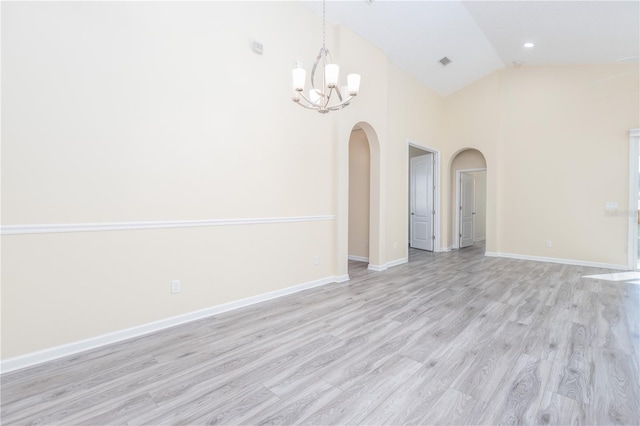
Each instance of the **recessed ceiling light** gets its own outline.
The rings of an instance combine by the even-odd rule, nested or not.
[[[534,43],[530,42],[527,42],[522,45],[526,48],[533,48],[535,46]]]

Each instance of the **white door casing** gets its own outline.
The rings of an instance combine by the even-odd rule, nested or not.
[[[459,247],[461,248],[473,245],[475,232],[475,178],[473,174],[469,173],[461,173],[460,190],[460,232],[459,236],[460,240]]]
[[[434,159],[432,153],[411,158],[410,163],[410,173],[411,177],[410,194],[410,228],[411,230],[410,247],[426,250],[433,251],[434,244],[433,240],[434,192],[433,163]]]
[[[630,129],[629,134],[630,145],[629,152],[629,188],[628,241],[628,269],[632,270],[636,270],[640,269],[640,263],[638,249],[638,222],[637,211],[640,211],[638,182],[640,146],[640,128],[638,129]]]

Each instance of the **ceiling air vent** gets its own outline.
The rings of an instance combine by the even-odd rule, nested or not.
[[[452,62],[449,58],[445,56],[441,59],[438,61],[444,66],[446,66]]]

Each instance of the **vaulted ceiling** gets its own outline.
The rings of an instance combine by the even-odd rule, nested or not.
[[[513,66],[639,62],[640,52],[640,1],[456,1],[428,1],[350,0],[346,1],[328,1],[326,5],[326,18],[329,23],[342,24],[359,34],[386,53],[390,60],[411,74],[428,87],[445,96],[498,69]],[[318,14],[322,15],[322,1],[302,1],[305,5]],[[439,61],[445,56],[452,62],[444,67]],[[534,47],[523,47],[526,42],[535,43]]]

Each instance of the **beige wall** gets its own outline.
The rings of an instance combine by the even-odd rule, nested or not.
[[[440,151],[444,150],[444,99],[419,83],[414,78],[407,75],[394,64],[389,64],[389,91],[387,101],[387,112],[389,119],[388,148],[386,153],[388,160],[388,167],[385,179],[387,196],[387,220],[385,225],[387,234],[387,262],[408,257],[407,237],[409,226],[409,142],[418,146],[432,150]],[[449,200],[445,194],[441,194],[441,200]],[[441,177],[444,172],[441,167]]]
[[[369,237],[370,167],[369,143],[363,130],[354,130],[351,134],[349,146],[349,256],[368,259],[369,255]]]
[[[446,99],[448,151],[451,155],[464,148],[472,147],[481,151],[487,160],[487,251],[498,253],[544,257],[625,266],[627,259],[627,220],[625,216],[608,217],[603,213],[606,201],[616,201],[621,206],[628,206],[628,130],[639,126],[638,66],[633,64],[611,65],[599,65],[511,68],[495,72]],[[552,241],[552,248],[544,247],[547,240]]]
[[[59,234],[2,236],[2,348],[7,358],[124,329],[238,300],[326,277],[332,274],[329,257],[333,248],[333,223],[328,221],[244,226],[132,231],[63,233]],[[170,295],[171,279],[181,279],[182,293]],[[320,255],[321,265],[314,265],[314,255]]]
[[[290,73],[294,59],[313,60],[321,43],[320,18],[294,2],[215,2],[186,4],[154,2],[116,3],[6,3],[2,3],[2,223],[8,225],[67,224],[321,216],[334,214],[334,153],[332,119],[300,108],[290,101]],[[270,224],[221,226],[180,229],[17,235],[2,235],[2,359],[57,346],[335,275],[335,220]],[[171,296],[170,281],[181,279],[182,293]],[[253,38],[264,44],[264,55],[251,52]]]

